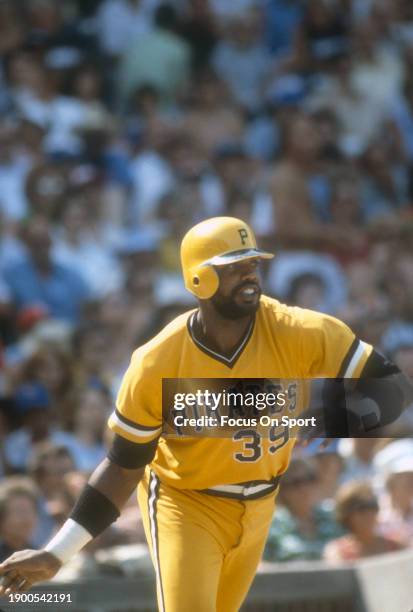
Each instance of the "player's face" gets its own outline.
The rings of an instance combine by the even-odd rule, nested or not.
[[[219,288],[215,295],[210,299],[212,303],[221,316],[228,319],[234,320],[254,314],[258,308],[261,294],[261,287],[258,269],[260,261],[259,258],[255,258],[224,266],[215,267],[220,280],[219,284]]]

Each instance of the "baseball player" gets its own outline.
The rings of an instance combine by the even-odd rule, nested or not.
[[[288,466],[294,442],[287,428],[267,428],[267,436],[254,427],[241,427],[224,436],[202,435],[165,435],[165,411],[162,405],[162,380],[187,381],[210,379],[214,385],[221,379],[278,381],[290,415],[304,405],[300,385],[293,382],[314,377],[360,378],[365,373],[389,379],[399,376],[398,371],[340,321],[324,314],[287,306],[262,295],[258,270],[260,261],[274,256],[259,249],[251,228],[238,218],[220,217],[206,220],[192,228],[182,240],[181,256],[185,285],[198,299],[198,308],[179,316],[150,341],[135,351],[123,380],[109,425],[115,436],[107,457],[95,470],[64,526],[42,551],[19,551],[0,565],[0,573],[4,576],[0,594],[25,591],[36,582],[49,579],[86,544],[117,519],[122,508],[138,484],[138,497],[156,576],[159,610],[170,612],[232,612],[238,610],[247,594],[261,556],[274,509],[274,502],[280,477]]]

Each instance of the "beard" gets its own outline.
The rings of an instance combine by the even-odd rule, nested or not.
[[[251,284],[249,283],[243,283],[233,289],[230,296],[223,296],[218,292],[211,298],[211,302],[218,313],[223,319],[236,320],[255,314],[259,308],[261,292],[260,288],[257,285],[258,291],[258,298],[256,302],[248,304],[240,304],[236,302],[236,293],[246,284]]]

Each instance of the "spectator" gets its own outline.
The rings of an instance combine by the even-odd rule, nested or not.
[[[46,309],[50,317],[62,319],[74,324],[79,318],[81,308],[88,298],[88,290],[82,278],[72,269],[54,262],[51,255],[51,245],[50,226],[44,218],[36,217],[31,222],[23,231],[23,239],[28,251],[27,258],[23,262],[7,268],[4,273],[5,279],[10,289],[13,300],[18,308],[22,308],[35,305],[40,305]]]
[[[311,109],[327,109],[334,113],[340,124],[340,147],[344,154],[349,156],[358,155],[364,151],[370,141],[376,134],[386,115],[386,109],[381,105],[371,104],[370,99],[366,97],[358,89],[352,78],[352,57],[348,52],[344,52],[334,59],[333,71],[327,74],[327,78],[320,81],[311,98]]]
[[[84,472],[92,472],[95,467],[103,460],[106,455],[105,448],[103,442],[103,435],[106,425],[107,420],[112,410],[112,400],[109,390],[101,386],[96,385],[79,390],[73,399],[73,433],[76,439],[77,445],[76,454],[74,457],[77,467]]]
[[[411,457],[406,457],[394,461],[388,469],[385,483],[387,495],[384,499],[379,517],[380,526],[384,534],[403,543],[407,543],[413,546],[413,461]]]
[[[151,29],[151,23],[143,9],[141,0],[106,0],[102,2],[97,15],[97,23],[100,46],[103,51],[109,56],[117,58],[123,54],[134,42],[137,38],[141,38]]]
[[[22,420],[22,426],[8,435],[5,440],[4,449],[6,461],[14,471],[23,472],[27,470],[32,452],[36,444],[47,440],[74,450],[76,446],[76,442],[72,435],[53,426],[50,421],[50,401],[46,389],[39,383],[27,383],[16,389],[15,400],[17,415]]]
[[[264,19],[266,27],[266,36],[270,51],[276,56],[282,57],[290,55],[292,51],[296,32],[299,27],[303,17],[305,3],[301,1],[295,2],[288,0],[273,0],[265,3],[265,10]]]
[[[399,131],[405,153],[408,157],[410,164],[413,160],[413,79],[408,77],[400,94],[393,102],[389,112],[390,116],[394,121]]]
[[[15,147],[16,129],[10,122],[4,120],[0,122],[0,215],[8,221],[17,221],[22,219],[27,212],[28,205],[25,193],[23,188],[28,169],[26,164],[19,158]]]
[[[334,499],[340,484],[340,480],[344,465],[343,459],[339,453],[338,444],[339,440],[334,440],[324,449],[319,449],[314,456],[314,460],[319,474],[318,491],[319,499],[323,502],[335,500]]]
[[[53,257],[62,265],[75,271],[84,281],[90,292],[90,296],[98,299],[107,294],[120,288],[122,283],[122,272],[119,265],[110,248],[105,242],[103,236],[99,235],[90,224],[91,211],[87,209],[87,204],[83,199],[74,197],[66,202],[65,208],[61,216],[61,222],[60,231],[56,232],[53,243]],[[101,283],[104,275],[106,283]]]
[[[204,70],[209,63],[211,54],[217,41],[217,32],[218,26],[212,12],[209,0],[194,0],[189,4],[187,13],[183,18],[180,29],[181,35],[191,47],[192,67],[192,72],[198,72]]]
[[[294,59],[302,69],[314,72],[327,70],[331,60],[341,54],[348,46],[348,23],[342,10],[340,4],[330,4],[322,0],[309,0],[306,6],[302,22],[295,40]]]
[[[276,235],[281,244],[289,248],[307,248],[337,246],[337,242],[343,247],[348,244],[349,236],[338,227],[327,223],[329,219],[329,207],[331,195],[331,187],[328,175],[321,169],[321,142],[314,119],[303,113],[291,116],[284,127],[283,142],[284,146],[281,157],[270,178],[270,188],[273,201]]]
[[[173,102],[188,82],[191,58],[189,45],[176,33],[177,23],[177,17],[175,9],[170,5],[165,3],[159,6],[155,13],[154,20],[154,29],[128,47],[125,51],[120,64],[119,73],[119,89],[123,106],[127,102],[130,94],[137,86],[144,84],[149,84],[157,88],[165,102]]]
[[[26,196],[28,201],[30,214],[43,216],[53,222],[58,218],[64,205],[64,201],[67,193],[68,185],[67,175],[64,168],[51,163],[47,163],[33,167],[27,176],[25,187]]]
[[[364,216],[368,222],[372,222],[380,216],[394,214],[396,208],[402,208],[408,204],[408,176],[405,167],[394,158],[394,153],[389,146],[383,145],[377,138],[370,143],[363,157],[365,170],[361,187],[361,204]]]
[[[45,387],[49,397],[51,406],[51,418],[61,424],[65,424],[64,415],[64,408],[67,396],[73,384],[73,367],[69,355],[59,345],[51,343],[43,343],[23,362],[15,375],[16,380],[16,384],[36,381]]]
[[[1,3],[0,8],[0,52],[1,56],[4,56],[18,48],[23,44],[24,38],[24,28],[22,23],[18,8],[12,1],[8,0]]]
[[[39,494],[37,500],[38,523],[35,531],[33,535],[33,542],[39,546],[44,545],[56,529],[57,525],[54,517],[51,513],[49,507],[49,502],[57,496],[63,487],[63,478],[65,474],[74,470],[75,466],[72,456],[67,447],[58,445],[49,441],[45,441],[36,444],[30,457],[28,468],[28,473],[32,478],[38,489]]]
[[[341,306],[345,304],[347,296],[346,289],[346,278],[342,270],[334,259],[326,255],[316,254],[309,252],[282,252],[271,264],[268,275],[268,285],[272,293],[287,302],[298,306],[335,314]]]
[[[111,338],[107,327],[101,324],[100,325],[95,322],[90,322],[78,327],[73,335],[72,342],[72,353],[74,360],[74,372],[75,382],[80,386],[85,386],[97,384],[110,385],[111,377],[107,362]]]
[[[6,480],[0,483],[0,562],[9,556],[14,552],[26,548],[34,548],[32,539],[36,526],[38,518],[37,513],[37,497],[35,489],[29,479],[13,477]]]
[[[351,561],[370,556],[399,550],[404,547],[395,540],[379,535],[378,528],[378,518],[379,506],[378,501],[370,485],[361,481],[354,481],[342,486],[337,493],[336,500],[336,512],[337,520],[349,533],[327,544],[323,557],[330,562]]]
[[[281,484],[279,499],[280,504],[271,525],[267,542],[263,557],[266,561],[284,561],[304,559],[320,559],[325,544],[339,535],[340,530],[334,519],[332,508],[328,504],[317,504],[317,497],[318,473],[315,464],[309,459],[297,459],[292,460]]]
[[[353,438],[341,440],[339,444],[339,450],[344,462],[344,469],[341,478],[342,484],[354,480],[367,480],[372,478],[375,474],[375,469],[373,460],[378,447],[378,440],[373,438]]]
[[[251,112],[259,110],[262,103],[262,94],[265,82],[269,75],[271,64],[271,59],[269,53],[263,44],[261,32],[262,27],[261,16],[254,11],[243,16],[234,17],[226,27],[227,38],[222,39],[215,47],[211,62],[218,76],[227,84],[236,102]]]
[[[184,122],[184,128],[193,139],[204,155],[210,156],[222,143],[240,141],[243,131],[243,118],[238,108],[233,104],[226,91],[224,84],[213,71],[208,70],[196,76],[192,85],[193,100]]]

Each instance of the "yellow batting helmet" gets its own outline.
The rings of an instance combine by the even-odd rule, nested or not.
[[[265,259],[273,258],[273,254],[258,249],[254,234],[250,227],[242,220],[231,217],[214,217],[206,220],[196,225],[187,232],[182,241],[181,248],[181,260],[185,285],[188,290],[200,299],[209,299],[217,292],[219,284],[219,278],[213,266],[226,265],[247,259],[259,257]]]

